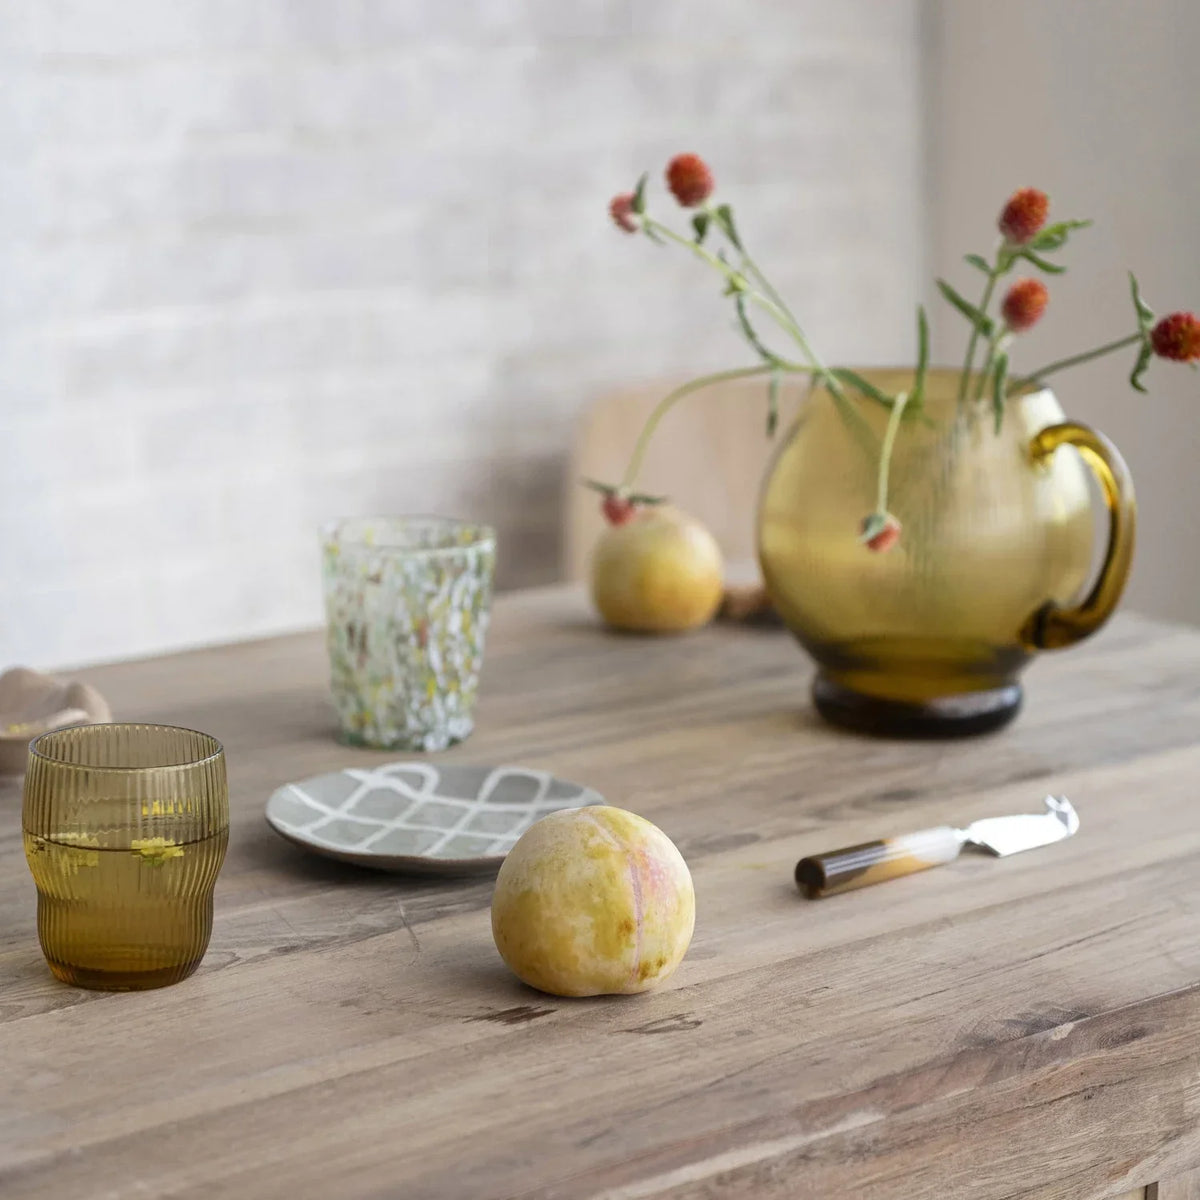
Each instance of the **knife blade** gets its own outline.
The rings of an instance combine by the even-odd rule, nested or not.
[[[1066,796],[1046,796],[1044,812],[982,819],[962,828],[943,826],[849,847],[800,859],[795,870],[796,884],[808,898],[817,898],[863,887],[953,861],[966,846],[999,857],[1052,844],[1073,835],[1079,829],[1079,816]]]

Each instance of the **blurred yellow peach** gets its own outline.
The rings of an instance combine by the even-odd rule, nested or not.
[[[702,626],[712,619],[720,605],[723,587],[723,564],[718,544],[702,523],[670,506],[655,506],[642,509],[631,520],[606,528],[593,551],[591,583],[593,601],[604,621],[618,629],[643,632],[679,632]]]

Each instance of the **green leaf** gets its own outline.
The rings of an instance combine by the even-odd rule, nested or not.
[[[639,179],[634,191],[632,203],[632,208],[633,212],[639,215],[643,214],[645,210],[645,191],[648,179],[648,173],[643,173]]]
[[[618,496],[623,494],[620,487],[603,483],[589,478],[583,478],[581,481],[584,486],[600,493],[605,496]],[[658,505],[666,502],[667,497],[637,493],[629,493],[625,498],[635,505]]]
[[[1138,282],[1131,270],[1129,274],[1132,297],[1138,320],[1139,329],[1144,333],[1148,331],[1154,320],[1155,313],[1142,299]]]
[[[720,204],[715,211],[715,215],[717,222],[734,247],[742,252],[743,248],[735,226],[731,207],[727,204]]]
[[[1138,356],[1129,378],[1130,386],[1142,393],[1148,392],[1142,380],[1153,356],[1153,349],[1150,337],[1150,332],[1155,316],[1154,312],[1145,302],[1140,293],[1140,287],[1135,275],[1130,270],[1129,275],[1132,298],[1142,339]]]
[[[1001,353],[996,356],[993,377],[993,387],[992,402],[994,418],[994,429],[996,434],[1000,433],[1004,417],[1008,367],[1008,357],[1006,353]]]
[[[750,320],[745,295],[737,294],[735,302],[735,307],[739,326],[743,335],[752,347],[767,364],[777,368],[782,366],[781,360],[760,339]]]
[[[830,374],[840,382],[849,385],[866,397],[889,408],[893,406],[893,398],[852,370],[838,367],[830,369]]]
[[[928,365],[930,342],[928,321],[926,311],[923,305],[918,305],[918,375],[923,377]]]
[[[1037,251],[1052,251],[1061,248],[1066,242],[1071,232],[1088,227],[1094,222],[1090,220],[1070,220],[1050,225],[1045,228],[1026,244],[1028,248]]]
[[[733,268],[728,259],[724,249],[718,249],[716,256],[719,261],[731,273],[726,277],[726,283],[722,292],[723,296],[737,295],[748,290],[748,282],[742,274]]]
[[[771,374],[768,385],[768,409],[766,431],[768,438],[773,437],[777,429],[779,417],[779,395],[781,379],[781,374],[779,370],[775,370]]]
[[[1142,384],[1142,379],[1150,363],[1153,353],[1151,342],[1147,337],[1142,342],[1136,362],[1129,379],[1130,385],[1139,392],[1146,393],[1148,389]]]
[[[990,265],[981,255],[975,254],[968,254],[964,256],[964,261],[980,270],[984,273],[990,275],[992,269]]]
[[[910,400],[910,406],[913,412],[919,412],[923,404],[925,380],[928,366],[930,342],[927,314],[923,306],[918,306],[918,360],[914,387]]]
[[[993,322],[975,306],[966,300],[945,281],[938,278],[936,282],[943,297],[969,321],[970,321],[981,336],[990,337],[993,330]]]
[[[696,244],[700,244],[704,241],[710,222],[710,214],[706,211],[702,211],[695,214],[692,219],[692,224],[695,231],[695,240]]]
[[[1050,274],[1060,274],[1065,273],[1066,267],[1051,262],[1043,258],[1027,247],[1022,247],[1018,252],[1019,257],[1024,258],[1043,271]]]
[[[865,544],[881,533],[887,524],[887,514],[876,510],[870,514],[864,519],[859,537],[859,542]]]
[[[641,227],[644,234],[651,240],[657,244],[662,245],[666,245],[665,239],[652,229],[648,223],[643,222]]]

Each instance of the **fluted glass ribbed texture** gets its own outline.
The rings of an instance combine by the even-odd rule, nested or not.
[[[85,987],[121,990],[149,988],[178,982],[194,971],[204,954],[211,934],[214,886],[227,846],[229,815],[225,762],[221,744],[209,735],[181,728],[143,724],[105,724],[74,727],[44,734],[31,744],[24,794],[23,823],[26,856],[37,887],[39,939],[52,972],[65,982]]]
[[[332,690],[343,739],[355,745],[428,751],[443,749],[470,734],[489,615],[495,556],[495,534],[487,527],[434,517],[352,518],[323,529],[323,564]]]
[[[1014,714],[1020,699],[1017,679],[1037,648],[1074,641],[1099,625],[1118,599],[1130,562],[1133,499],[1122,464],[1120,485],[1110,466],[1099,460],[1100,438],[1066,419],[1052,391],[1043,388],[1009,396],[997,430],[988,388],[981,401],[958,402],[959,373],[945,369],[928,371],[922,412],[904,414],[891,464],[888,506],[904,527],[898,546],[884,554],[867,551],[856,536],[860,521],[876,507],[879,453],[889,415],[887,407],[854,399],[844,403],[816,386],[778,450],[765,482],[758,515],[759,555],[768,589],[782,619],[819,664],[817,698],[838,696],[835,720],[884,733],[923,732],[975,731],[980,713]],[[1095,595],[1078,608],[1093,560],[1094,522],[1086,462],[1103,482],[1108,508],[1122,507],[1123,536],[1112,540]],[[913,390],[913,372],[869,369],[861,374],[890,395]],[[1039,632],[1052,614],[1054,642]],[[1048,450],[1034,451],[1051,434]]]

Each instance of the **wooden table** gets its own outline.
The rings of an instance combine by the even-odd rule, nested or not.
[[[478,732],[450,758],[535,764],[596,786],[612,801],[650,816],[676,840],[694,870],[699,914],[692,951],[667,987],[643,997],[564,1001],[523,989],[502,967],[489,935],[489,882],[419,882],[342,867],[301,853],[265,827],[264,799],[281,782],[347,764],[386,760],[332,741],[321,639],[305,635],[87,671],[122,716],[186,724],[215,733],[228,747],[234,827],[209,954],[196,976],[174,988],[138,994],[86,993],[53,981],[36,946],[34,893],[20,850],[17,790],[0,795],[0,1197],[170,1197],[280,1200],[713,1197],[983,1200],[1200,1197],[1200,1032],[1200,634],[1125,616],[1091,645],[1034,666],[1028,708],[1013,729],[989,740],[931,745],[861,740],[818,725],[807,703],[808,663],[783,633],[717,628],[683,639],[625,639],[600,632],[576,593],[552,590],[508,597],[497,603]],[[1072,796],[1083,818],[1077,838],[1003,861],[967,856],[950,867],[817,903],[798,897],[791,870],[801,854],[916,827],[1036,808],[1048,790]]]

